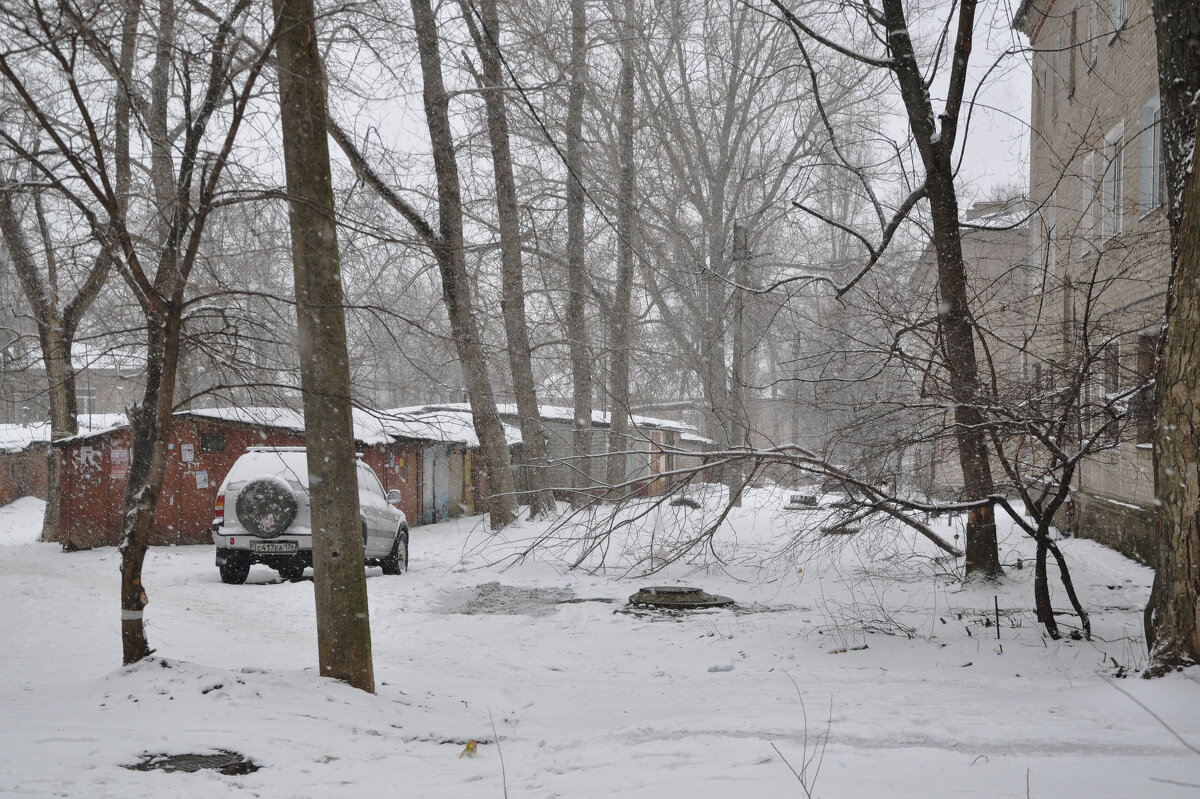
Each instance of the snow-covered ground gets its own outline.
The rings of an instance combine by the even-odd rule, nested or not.
[[[317,676],[312,582],[280,583],[273,572],[256,566],[246,586],[223,585],[208,546],[153,549],[146,564],[147,624],[155,659],[120,668],[117,552],[110,548],[68,554],[36,541],[42,505],[28,498],[0,510],[0,795],[27,797],[235,796],[298,797],[778,797],[806,795],[793,770],[821,797],[1196,797],[1199,783],[1200,677],[1185,672],[1153,681],[1116,676],[1145,666],[1140,620],[1151,572],[1089,541],[1063,541],[1083,600],[1093,615],[1095,641],[1047,641],[1033,617],[1026,543],[1010,531],[1001,544],[1009,575],[1000,587],[962,587],[925,545],[841,537],[799,562],[777,554],[789,533],[807,525],[805,512],[779,510],[780,498],[760,491],[733,515],[708,558],[641,579],[638,560],[661,552],[690,511],[651,516],[600,551],[610,569],[597,574],[566,570],[549,554],[497,565],[547,527],[526,523],[493,538],[470,519],[413,529],[411,573],[389,578],[372,569],[368,578],[377,694],[372,696]],[[628,609],[624,600],[641,586],[689,583],[734,598],[738,606],[676,615]],[[219,752],[241,752],[262,768],[246,775],[128,770],[148,755]],[[460,756],[471,739],[479,741],[476,757]],[[1058,588],[1055,607],[1069,607]]]

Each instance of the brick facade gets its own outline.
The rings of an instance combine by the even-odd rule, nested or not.
[[[1060,352],[1103,347],[1106,366],[1096,373],[1083,400],[1094,402],[1132,392],[1153,374],[1153,346],[1162,320],[1170,261],[1157,108],[1158,84],[1155,35],[1149,0],[1024,0],[1013,25],[1028,36],[1033,49],[1030,197],[1036,211],[1029,240],[1030,260],[1061,299],[1056,325],[1062,330]],[[1082,464],[1074,487],[1077,531],[1145,560],[1154,540],[1153,481],[1148,392],[1128,395],[1129,420],[1114,447]]]
[[[150,539],[151,545],[211,543],[210,530],[218,488],[236,459],[251,446],[302,446],[306,442],[301,431],[251,424],[203,416],[190,416],[186,412],[175,415],[168,445],[168,462]],[[127,426],[96,434],[57,441],[53,445],[64,465],[60,496],[63,548],[78,549],[117,544],[120,540],[123,499],[131,449],[131,431]],[[425,442],[404,440],[385,444],[356,443],[356,448],[378,475],[386,491],[396,487],[405,495],[401,506],[412,525],[421,519],[420,458]]]
[[[0,507],[26,496],[33,496],[43,500],[47,500],[47,455],[45,446],[34,446],[20,452],[0,452]]]

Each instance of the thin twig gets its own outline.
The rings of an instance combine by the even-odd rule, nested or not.
[[[785,670],[784,674],[792,684],[800,704],[804,729],[803,750],[802,755],[804,759],[800,771],[796,770],[775,744],[771,741],[771,746],[795,777],[808,799],[812,799],[812,789],[815,785],[823,760],[829,737],[829,731],[832,721],[832,695],[830,703],[830,713],[825,733],[820,738],[820,747],[810,755],[808,744],[808,731],[807,714],[802,692],[794,678]],[[815,759],[816,765],[810,778],[808,774],[808,769]]]
[[[502,786],[504,798],[508,799],[507,786],[507,782],[505,766],[500,740],[492,714],[489,707],[489,719],[493,732],[493,738],[495,742],[500,762],[502,778]]]
[[[1102,679],[1116,690],[1123,694],[1140,707],[1176,738],[1179,742],[1196,755],[1200,755],[1200,750],[1188,742],[1177,732],[1159,716],[1145,704],[1107,677],[1102,677]]]
[[[1151,781],[1183,787],[1196,788],[1200,789],[1200,784],[1184,782],[1162,778],[1154,777],[1150,777]]]
[[[793,774],[801,785],[806,795],[811,797],[811,795],[801,776],[790,763],[773,741],[770,745]]]

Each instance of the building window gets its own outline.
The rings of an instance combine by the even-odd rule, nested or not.
[[[1088,20],[1087,39],[1087,55],[1086,60],[1088,73],[1092,72],[1096,68],[1098,61],[1098,45],[1100,36],[1098,20],[1097,4],[1093,2],[1090,8]]]
[[[1056,91],[1058,82],[1057,67],[1058,44],[1056,39],[1050,51],[1043,54],[1047,66],[1043,69],[1044,79],[1044,108],[1043,129],[1049,131],[1053,123],[1057,116],[1057,102]]]
[[[1062,287],[1062,346],[1063,352],[1068,352],[1079,343],[1079,315],[1075,307],[1075,290],[1069,282]]]
[[[226,452],[226,437],[224,432],[200,432],[200,450],[207,453]]]
[[[1123,124],[1117,124],[1105,138],[1105,171],[1103,181],[1102,234],[1106,239],[1122,234],[1123,177]]]
[[[1042,130],[1046,130],[1046,108],[1047,104],[1046,97],[1046,68],[1038,67],[1034,73],[1035,84],[1033,102],[1034,107],[1031,117],[1031,122],[1036,129],[1040,123]]]
[[[1030,296],[1036,292],[1040,293],[1043,287],[1035,285],[1035,281],[1039,282],[1044,277],[1042,243],[1043,236],[1042,232],[1043,226],[1040,215],[1031,220],[1031,256],[1028,260],[1030,265],[1027,282]]]
[[[1056,191],[1049,196],[1044,212],[1046,251],[1045,263],[1047,284],[1052,283],[1056,276],[1057,256],[1058,245],[1057,240],[1057,212]]]
[[[1133,401],[1131,410],[1137,433],[1137,444],[1147,444],[1153,442],[1156,396],[1154,383],[1158,336],[1151,334],[1142,334],[1138,340],[1137,365],[1136,377],[1140,387]]]
[[[1112,43],[1123,28],[1129,16],[1129,9],[1128,0],[1109,0],[1109,5],[1108,12],[1111,35],[1108,42]]]
[[[1165,200],[1165,173],[1163,157],[1161,129],[1161,107],[1159,97],[1156,95],[1142,107],[1141,116],[1142,127],[1139,135],[1140,147],[1139,170],[1140,207],[1143,215],[1161,206]]]
[[[1095,171],[1095,156],[1094,152],[1089,152],[1083,161],[1082,173],[1080,178],[1081,188],[1081,233],[1085,250],[1090,251],[1094,235],[1095,221],[1094,207],[1096,190]]]
[[[77,405],[76,410],[77,415],[89,415],[98,413],[97,404],[97,393],[95,388],[88,387],[84,388],[77,388],[76,393],[76,401]]]
[[[1109,396],[1116,395],[1120,390],[1119,345],[1117,341],[1113,341],[1103,346],[1100,359],[1102,365],[1104,393]]]
[[[1079,44],[1077,27],[1078,15],[1078,9],[1073,9],[1070,14],[1070,44],[1067,53],[1068,62],[1067,79],[1067,99],[1074,99],[1076,87],[1076,56]]]
[[[1108,442],[1113,445],[1119,444],[1120,433],[1115,401],[1120,388],[1120,379],[1119,344],[1115,340],[1103,346],[1100,355],[1103,415]]]

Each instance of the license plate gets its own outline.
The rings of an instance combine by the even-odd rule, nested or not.
[[[285,542],[251,542],[251,551],[262,554],[294,554],[298,552],[298,543],[294,541],[289,541]]]

